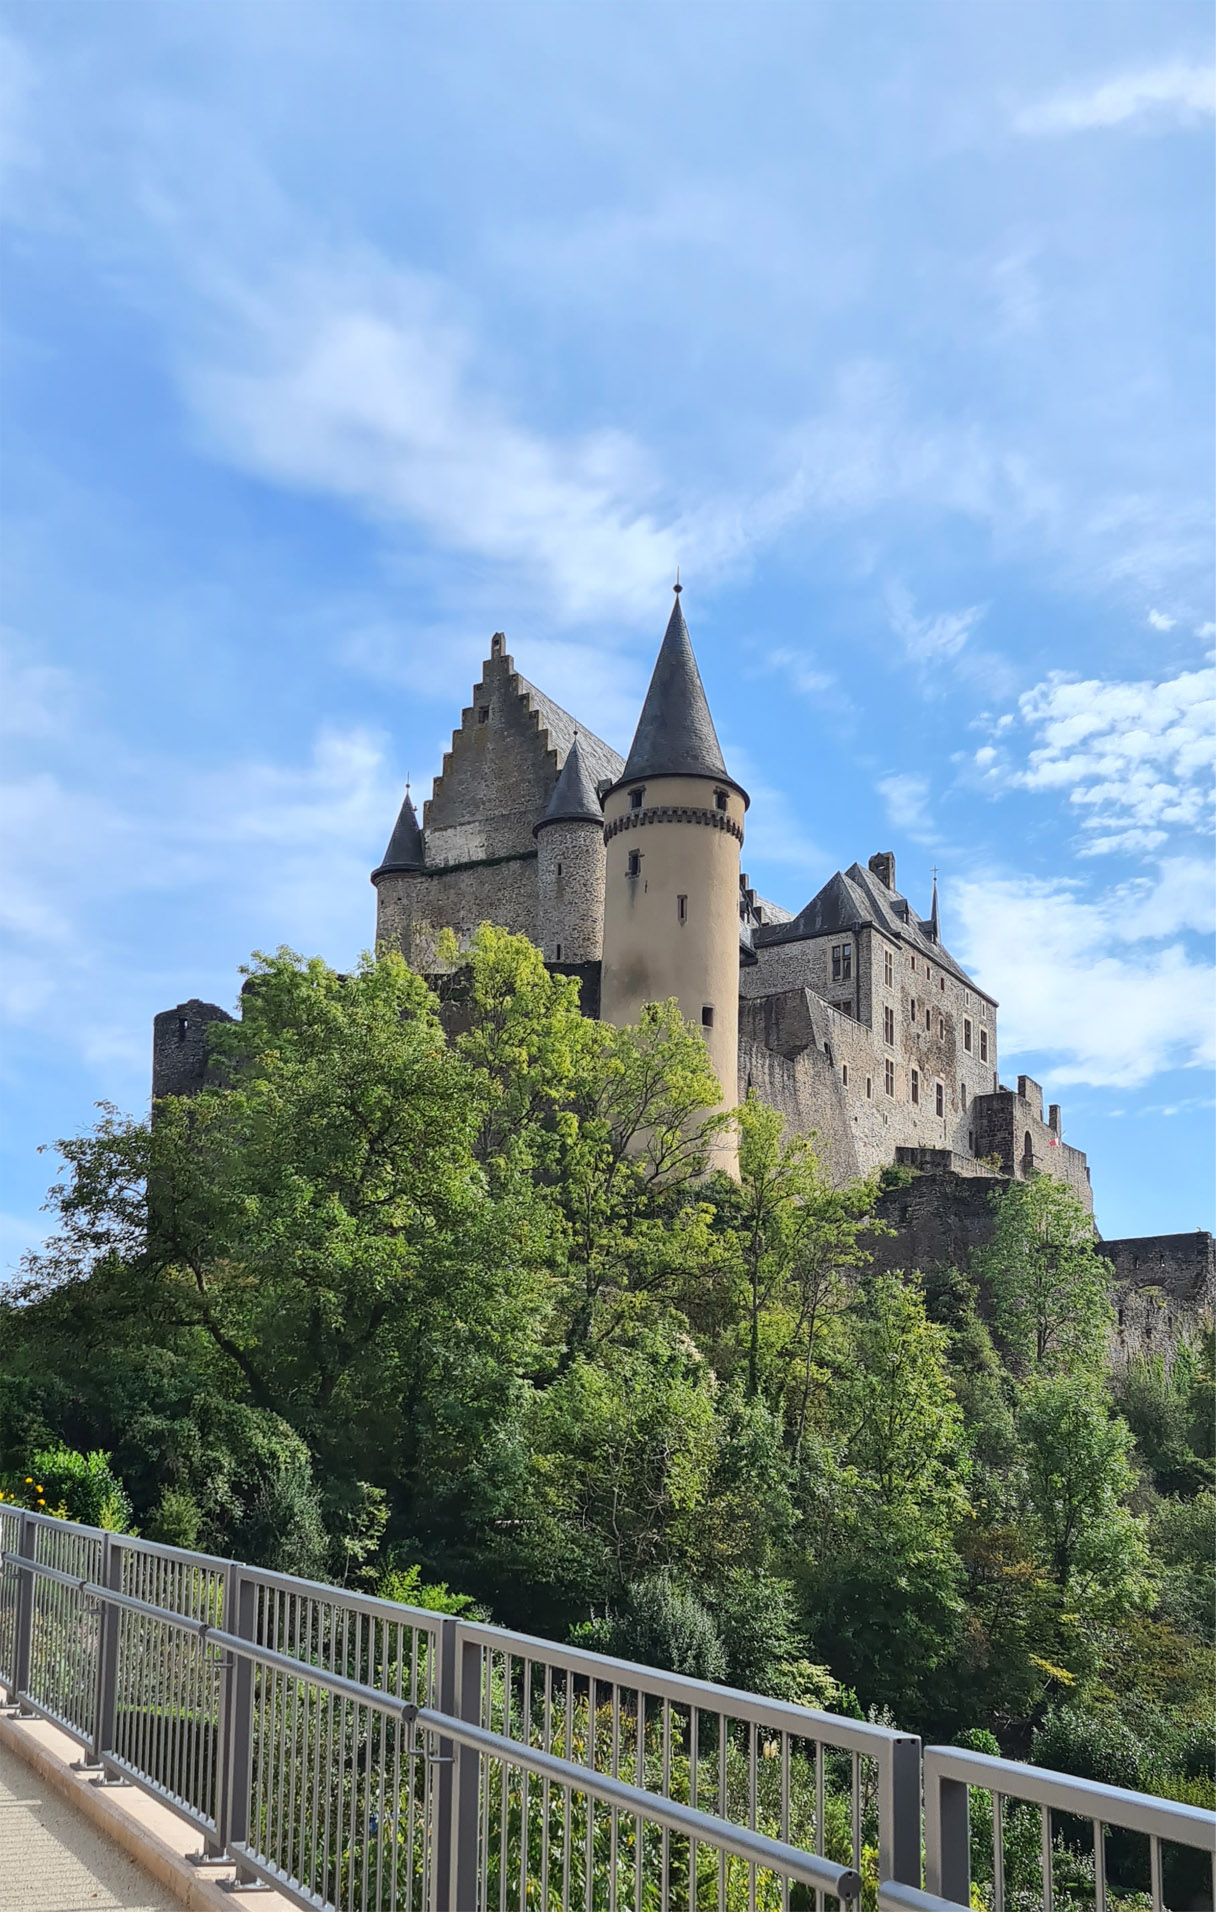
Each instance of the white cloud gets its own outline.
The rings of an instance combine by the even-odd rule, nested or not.
[[[1207,1066],[1212,1059],[1212,967],[1193,960],[1179,938],[1183,932],[1211,924],[1211,886],[1206,864],[1181,858],[1163,866],[1159,882],[1125,885],[1093,901],[1082,900],[1072,884],[1017,876],[963,879],[950,887],[952,942],[979,982],[999,997],[1003,1056],[1047,1054],[1054,1082],[1131,1087],[1172,1066]]]
[[[1196,628],[1195,635],[1202,639],[1210,639],[1216,636],[1216,621],[1206,621]]]
[[[973,606],[954,612],[944,612],[925,617],[917,616],[911,593],[902,584],[893,584],[887,593],[892,631],[902,640],[908,660],[921,664],[937,664],[956,657],[984,616],[986,606]]]
[[[1015,130],[1033,136],[1051,136],[1145,121],[1191,124],[1216,111],[1216,78],[1211,67],[1175,62],[1153,68],[1117,75],[1085,91],[1059,95],[1025,108],[1014,117]]]
[[[1150,609],[1147,615],[1147,623],[1153,629],[1161,633],[1165,633],[1174,628],[1177,621],[1174,617],[1155,609]]]
[[[1212,798],[1212,768],[1216,747],[1216,670],[1208,667],[1156,683],[1080,680],[1056,672],[1019,698],[1020,718],[1040,739],[1021,768],[1012,767],[1007,756],[987,744],[973,759],[982,776],[996,786],[1066,793],[1092,837],[1085,849],[1090,855],[1106,850],[1153,849],[1170,828],[1201,828],[1208,819]]]
[[[766,654],[764,661],[766,669],[784,674],[795,690],[812,698],[835,690],[838,681],[834,673],[822,670],[807,654],[785,648],[777,648]]]
[[[927,778],[911,773],[890,774],[879,780],[877,787],[885,805],[890,822],[916,840],[928,840],[933,834],[932,820],[928,810],[929,786]]]

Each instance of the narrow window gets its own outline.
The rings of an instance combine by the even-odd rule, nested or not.
[[[893,1046],[895,1038],[894,1017],[894,1008],[886,1005],[883,1012],[884,1018],[884,1039],[887,1044]]]
[[[702,1026],[706,1028],[713,1028],[714,1020],[714,1010],[712,1006],[707,1005],[702,1007],[701,1018]]]
[[[184,1017],[179,1017],[178,1022],[178,1038],[179,1042],[184,1041],[187,1035],[189,1027],[188,1019]]]
[[[981,1028],[980,1033],[980,1061],[985,1063],[988,1059],[988,1033],[986,1029]]]
[[[885,1093],[889,1096],[894,1096],[895,1090],[895,1069],[894,1062],[889,1059],[885,1063]]]
[[[959,1088],[960,1098],[960,1107],[964,1113],[967,1107],[967,1090],[965,1082],[960,1082]]]
[[[842,978],[846,980],[851,979],[852,946],[847,944],[842,947]]]
[[[561,862],[558,862],[556,866],[556,876],[561,877],[563,873],[563,866]]]
[[[919,1105],[919,1071],[912,1068],[911,1075],[911,1100],[914,1105]]]
[[[914,955],[910,957],[910,967],[912,972],[915,973],[916,969],[916,960]]]
[[[728,805],[728,800],[726,791],[722,790],[715,790],[715,801],[717,810],[721,812],[726,812]]]
[[[865,1081],[865,1092],[867,1100],[872,1100],[872,1078],[867,1074]]]
[[[488,722],[490,714],[490,705],[483,705],[478,708],[478,721],[479,725],[483,725]]]
[[[841,946],[832,946],[831,953],[832,981],[841,981],[842,969],[842,951]]]
[[[844,1063],[842,1066],[842,1082],[843,1086],[848,1086],[849,1075],[848,1064]]]
[[[562,958],[562,945],[559,941],[555,947],[555,960],[560,962]]]
[[[970,991],[964,991],[964,1007],[970,1007],[971,1002]]]
[[[940,1081],[936,1085],[935,1095],[936,1105],[936,1113],[938,1117],[943,1117],[945,1113],[944,1096],[944,1086]]]
[[[833,1059],[833,1054],[831,1042],[825,1041],[823,1046],[824,1052],[830,1063]]]
[[[974,1131],[968,1131],[968,1148],[970,1152],[974,1153]]]
[[[945,991],[945,979],[944,975],[939,978],[939,989],[943,994]]]
[[[853,1009],[852,999],[846,999],[833,1005],[839,1012],[847,1016],[852,1017]]]
[[[687,918],[687,895],[678,895],[677,900],[677,912],[678,922],[682,924],[686,922]]]
[[[893,986],[893,954],[889,951],[884,951],[884,984],[889,987]]]
[[[967,1053],[971,1053],[973,1048],[973,1041],[972,1032],[973,1028],[972,1021],[968,1018],[964,1018],[964,1048]]]
[[[931,1033],[931,1023],[932,1019],[930,1010],[926,1007],[925,1014],[925,1028],[927,1033]]]
[[[917,1010],[916,998],[910,1000],[909,1007],[910,1019],[916,1020]]]
[[[641,855],[638,851],[629,851],[627,862],[627,876],[636,877],[640,875]]]
[[[642,789],[635,789],[630,792],[630,802],[632,810],[639,810],[642,806],[644,793]]]

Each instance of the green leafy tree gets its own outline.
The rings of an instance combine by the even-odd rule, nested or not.
[[[978,1272],[990,1295],[994,1324],[1019,1374],[1096,1372],[1103,1363],[1114,1315],[1110,1299],[1110,1265],[1096,1250],[1092,1219],[1071,1189],[1048,1176],[1037,1175],[1026,1181],[1014,1181],[997,1200],[992,1241],[976,1258]]]

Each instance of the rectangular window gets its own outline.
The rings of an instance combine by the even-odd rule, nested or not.
[[[831,955],[832,965],[832,981],[851,980],[851,967],[852,949],[850,944],[832,947]]]
[[[980,1060],[985,1063],[988,1059],[988,1033],[986,1029],[981,1028],[980,1033]]]
[[[939,980],[939,989],[943,994],[945,991],[945,979],[944,975]]]
[[[970,1007],[971,1002],[970,991],[964,991],[964,1007]]]
[[[842,979],[846,980],[851,979],[852,945],[846,944],[842,950]]]
[[[973,1038],[972,1034],[973,1026],[970,1018],[964,1018],[964,1048],[967,1053],[971,1053],[973,1048]]]
[[[894,1096],[895,1090],[895,1066],[893,1061],[889,1059],[885,1063],[885,1091],[888,1096]]]
[[[833,946],[831,950],[831,958],[832,980],[837,981],[841,980],[842,968],[842,953],[841,946]]]
[[[914,955],[910,957],[910,967],[912,972],[915,973],[916,969],[916,960]]]
[[[686,922],[687,918],[687,895],[678,895],[677,900],[677,912],[678,920],[681,924]]]
[[[931,1023],[932,1019],[930,1010],[926,1008],[925,1015],[925,1028],[927,1033],[931,1033]]]
[[[895,1038],[894,1015],[894,1008],[886,1005],[883,1012],[884,1022],[884,1039],[887,1044],[893,1046]]]
[[[842,1064],[842,1084],[847,1087],[849,1076],[848,1063]]]
[[[717,810],[724,813],[728,807],[728,802],[727,793],[723,790],[715,790],[715,801]]]
[[[893,952],[884,950],[884,984],[889,987],[893,986]]]
[[[712,1027],[714,1023],[714,1011],[713,1007],[708,1005],[702,1007],[701,1018],[702,1026],[706,1028]]]
[[[627,861],[627,874],[631,877],[636,877],[640,875],[641,853],[636,851],[629,851]]]
[[[638,810],[642,807],[644,793],[642,789],[635,789],[630,792],[630,799],[631,809]]]
[[[556,866],[556,876],[561,877],[563,873],[563,866],[561,862],[558,862]]]
[[[974,1153],[974,1131],[968,1131],[968,1150]]]
[[[560,962],[562,958],[562,945],[559,941],[555,947],[555,960]]]
[[[867,1099],[872,1099],[872,1079],[868,1074],[865,1081],[865,1091]]]
[[[944,1085],[940,1082],[936,1083],[935,1097],[936,1113],[938,1117],[943,1117],[945,1113],[944,1092]]]
[[[919,1071],[914,1068],[911,1072],[911,1100],[914,1105],[919,1105]]]
[[[481,705],[478,710],[478,721],[479,725],[483,725],[487,723],[490,715],[490,705]]]
[[[938,1038],[944,1040],[945,1035],[945,1027],[944,1018],[939,1016],[938,1025]]]
[[[961,1109],[965,1112],[967,1107],[967,1091],[965,1082],[960,1082],[959,1088]]]

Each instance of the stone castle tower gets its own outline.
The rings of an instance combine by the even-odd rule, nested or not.
[[[645,1004],[676,997],[685,1018],[700,1028],[727,1106],[734,1106],[738,1062],[740,854],[748,795],[727,774],[677,594],[624,771],[603,797],[602,831],[606,855],[600,1015],[617,1026],[637,1021]],[[735,1139],[724,1137],[715,1155],[719,1166],[729,1166],[736,1153]]]

